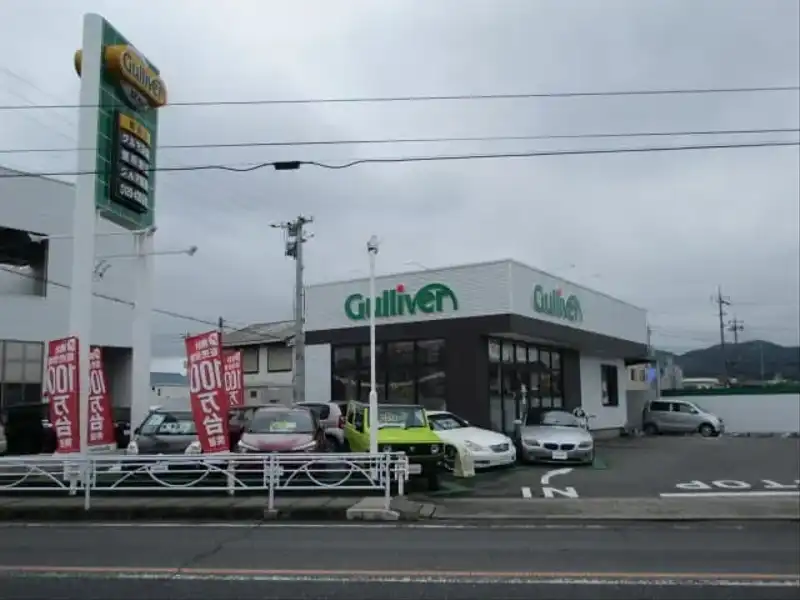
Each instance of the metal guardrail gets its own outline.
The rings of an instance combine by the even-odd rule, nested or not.
[[[230,453],[217,455],[91,455],[87,457],[72,455],[44,455],[17,457],[0,457],[0,493],[17,492],[63,492],[68,495],[83,494],[85,509],[90,510],[92,496],[149,492],[163,493],[188,492],[222,493],[232,495],[239,493],[267,493],[267,509],[273,510],[276,494],[289,492],[358,491],[383,492],[387,509],[392,495],[404,495],[405,483],[409,476],[409,463],[405,453],[381,453],[374,455],[366,453],[316,454],[296,453],[244,454]]]

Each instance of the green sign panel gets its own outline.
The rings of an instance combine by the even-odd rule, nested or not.
[[[166,104],[166,87],[157,69],[129,43],[127,39],[110,24],[104,20],[102,42],[102,71],[98,93],[96,156],[96,172],[95,205],[102,216],[130,230],[144,229],[155,224],[155,174],[158,125],[158,108]],[[81,49],[75,53],[75,69],[81,75],[82,53]]]
[[[535,285],[533,292],[532,305],[535,312],[574,323],[579,323],[583,321],[583,314],[579,299],[576,295],[572,294],[568,296],[564,295],[563,290],[559,289],[546,290],[542,285]]]
[[[384,290],[375,299],[375,318],[382,318],[431,314],[458,310],[458,300],[455,294],[447,285],[440,283],[431,283],[422,287],[415,293],[407,292],[404,284],[398,284],[395,288]],[[372,303],[369,298],[359,293],[346,297],[344,304],[344,312],[348,319],[355,321],[361,321],[369,318]]]

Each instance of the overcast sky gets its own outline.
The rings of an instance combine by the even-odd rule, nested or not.
[[[429,267],[511,257],[644,306],[650,311],[656,345],[679,352],[719,340],[712,297],[719,283],[745,326],[743,336],[797,345],[800,277],[800,155],[797,147],[487,160],[362,166],[336,171],[307,167],[291,172],[260,171],[247,174],[204,172],[158,174],[158,246],[164,250],[199,245],[197,256],[158,258],[155,306],[212,320],[220,314],[235,324],[291,318],[293,262],[283,256],[281,235],[267,224],[303,213],[315,216],[314,239],[306,245],[308,282],[354,277],[366,271],[365,241],[374,232],[384,239],[379,261],[381,272],[409,270],[413,261]],[[797,85],[800,78],[800,5],[796,0],[234,0],[105,1],[73,0],[1,0],[0,5],[0,104],[77,103],[79,82],[72,68],[72,53],[80,46],[82,13],[99,11],[162,70],[172,101],[197,101],[622,90]],[[800,103],[797,92],[681,96],[497,100],[489,101],[164,108],[160,137],[161,144],[786,128],[798,128]],[[231,149],[162,150],[159,165],[219,163],[232,164],[295,159],[340,162],[362,157],[479,153],[792,140],[797,134],[769,135]],[[10,148],[75,146],[76,111],[66,109],[0,113],[0,147]],[[74,170],[75,153],[4,155],[0,159],[7,166],[38,171]],[[196,323],[158,316],[157,355],[182,355],[179,333],[198,329]]]

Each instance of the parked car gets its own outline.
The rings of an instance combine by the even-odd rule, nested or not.
[[[440,475],[444,465],[444,442],[431,428],[424,409],[418,405],[380,404],[378,411],[378,449],[383,452],[402,451],[408,456],[411,477],[426,479],[429,489],[438,491],[440,484]],[[369,415],[369,404],[353,401],[348,404],[345,422],[345,437],[347,449],[356,452],[368,452],[370,448]]]
[[[126,449],[126,453],[133,455],[143,454],[147,455],[192,453],[195,447],[192,443],[198,441],[197,431],[191,411],[171,411],[160,408],[153,408],[147,415],[140,426],[134,430],[134,434]]]
[[[291,452],[307,452],[311,453],[328,451],[330,446],[324,428],[312,410],[300,407],[266,406],[256,410],[244,431],[237,445],[237,451],[242,453]]]
[[[330,438],[332,449],[338,451],[343,451],[344,447],[344,414],[338,404],[330,402],[322,402],[306,401],[295,404],[295,406],[304,407],[313,411],[321,423],[325,430],[326,435]]]
[[[697,432],[706,437],[718,436],[724,432],[724,423],[721,418],[703,409],[696,404],[685,400],[660,399],[649,401],[645,406],[643,414],[643,431],[649,435],[656,435],[660,433],[688,433]]]
[[[445,411],[425,411],[431,428],[445,444],[463,444],[471,454],[476,469],[510,465],[516,462],[516,449],[512,439],[504,434],[481,428],[472,425],[466,420],[452,413]],[[446,460],[445,464],[449,469],[450,461]]]
[[[536,425],[519,425],[518,430],[518,439],[520,450],[520,457],[523,462],[544,462],[593,464],[595,456],[593,436],[586,426],[586,420],[568,412],[555,410],[543,413],[540,424]]]

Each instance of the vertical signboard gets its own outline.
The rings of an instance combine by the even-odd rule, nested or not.
[[[217,330],[185,338],[187,358],[191,408],[203,454],[229,451],[228,410],[228,399],[224,383],[222,350]]]
[[[57,440],[56,453],[73,453],[80,452],[79,398],[79,340],[75,337],[49,341],[46,363],[47,370],[46,393],[49,402],[50,420],[54,428]]]
[[[116,442],[113,424],[111,401],[107,386],[107,381],[104,370],[102,348],[92,346],[89,357],[89,380],[90,384],[89,399],[88,434],[88,447],[99,446],[110,446]]]
[[[228,350],[224,352],[224,377],[225,389],[228,395],[230,407],[244,406],[243,366],[242,368],[242,353],[238,350]]]
[[[155,224],[155,187],[156,145],[158,130],[158,108],[165,105],[167,100],[166,86],[157,68],[108,22],[103,19],[102,46],[102,72],[100,78],[99,106],[97,112],[96,153],[95,206],[102,216],[130,230],[142,230]],[[74,56],[76,72],[81,76],[83,63],[82,51],[78,50]]]

